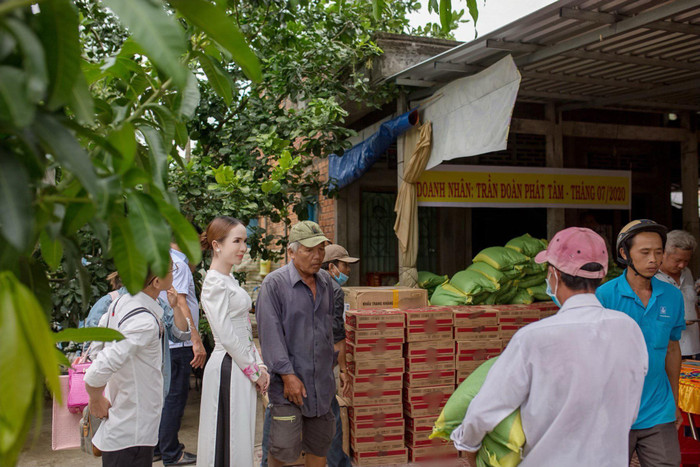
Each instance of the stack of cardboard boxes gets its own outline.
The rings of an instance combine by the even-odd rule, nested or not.
[[[427,305],[427,293],[423,290],[404,288],[371,288],[362,287],[345,289],[348,310],[346,314],[346,356],[351,389],[349,397],[350,443],[353,461],[356,465],[365,466],[407,463],[408,451],[405,445],[405,422],[403,416],[402,395],[404,367],[403,348],[405,337],[405,315],[398,307],[413,307]]]
[[[462,381],[485,361],[500,354],[503,347],[500,335],[499,324],[499,306],[460,306],[452,307],[454,318],[454,329],[456,368],[456,385],[459,385]]]
[[[454,391],[455,371],[453,328],[453,314],[451,308],[434,306],[402,310],[406,317],[406,342],[404,346],[404,356],[406,360],[406,372],[404,376],[403,403],[406,420],[406,445],[409,449],[409,461],[414,462],[447,458],[456,458],[458,454],[452,443],[429,439],[434,424],[445,404]]]

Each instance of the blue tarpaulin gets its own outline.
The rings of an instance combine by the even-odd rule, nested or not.
[[[418,113],[416,109],[386,122],[382,123],[378,131],[340,156],[333,154],[329,155],[329,177],[333,188],[341,189],[358,179],[369,169],[400,135],[415,125],[418,121]]]

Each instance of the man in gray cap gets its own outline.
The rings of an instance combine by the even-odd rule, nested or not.
[[[268,275],[262,283],[256,305],[256,315],[263,359],[269,369],[271,380],[269,390],[271,417],[268,463],[274,467],[295,461],[303,450],[306,454],[306,466],[325,466],[327,453],[335,433],[335,418],[331,410],[331,403],[335,395],[333,332],[333,289],[330,275],[319,272],[324,259],[326,243],[330,243],[316,222],[302,221],[293,226],[289,235],[288,251],[292,261]]]

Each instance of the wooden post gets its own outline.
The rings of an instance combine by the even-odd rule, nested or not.
[[[563,168],[563,137],[561,121],[561,113],[555,108],[554,104],[546,104],[546,116],[547,120],[550,124],[546,137],[546,163],[547,167]],[[565,228],[565,212],[563,208],[547,208],[547,235],[550,240],[555,233]]]
[[[402,135],[397,138],[397,187],[396,192],[398,196],[399,189],[404,178],[405,137]],[[402,263],[403,256],[401,253],[401,248],[397,237],[396,239],[398,259],[399,283],[403,286],[410,286],[401,275],[402,268],[409,266]],[[408,111],[408,104],[406,92],[401,92],[397,99],[397,116],[402,114]]]
[[[681,144],[681,181],[683,197],[682,213],[683,229],[692,234],[696,239],[700,239],[700,219],[698,211],[698,137],[695,127],[695,122],[690,112],[684,112],[681,117],[681,123],[684,130],[686,130],[686,136]],[[697,278],[700,271],[700,252],[696,252],[689,266],[694,277]]]

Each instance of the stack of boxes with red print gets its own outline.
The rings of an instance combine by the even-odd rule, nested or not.
[[[541,312],[537,305],[531,304],[529,305],[508,305],[499,307],[499,321],[500,333],[504,349],[515,333],[523,327],[529,324],[540,320]]]
[[[350,443],[354,464],[363,466],[405,463],[407,458],[407,450],[404,445],[404,421],[402,415],[402,382],[404,367],[402,352],[404,337],[404,320],[403,313],[397,309],[365,310],[351,310],[346,313],[346,356],[351,388],[349,398]]]
[[[454,365],[453,316],[451,308],[436,306],[402,310],[406,317],[406,342],[404,346],[404,356],[406,360],[406,372],[404,376],[403,403],[406,420],[406,445],[409,449],[409,458],[411,462],[449,458],[456,458],[458,454],[452,443],[429,439],[433,426],[446,402],[454,391],[455,370]]]
[[[462,381],[485,361],[500,354],[503,348],[499,330],[499,306],[484,305],[482,306],[459,306],[451,307],[454,315],[454,329],[456,369],[456,384],[459,385]]]

